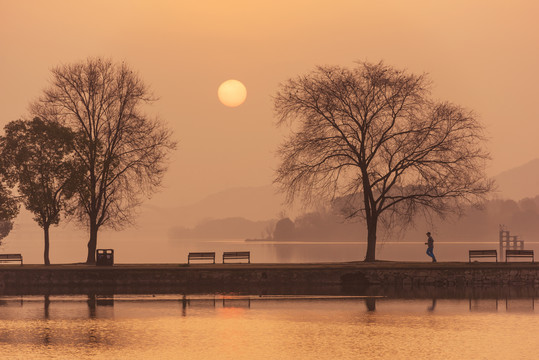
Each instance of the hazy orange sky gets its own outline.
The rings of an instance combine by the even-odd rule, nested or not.
[[[351,66],[355,60],[384,61],[389,64],[416,72],[429,72],[433,80],[435,96],[474,109],[487,127],[493,161],[488,171],[492,175],[538,157],[539,109],[536,102],[539,91],[539,1],[434,1],[430,0],[402,1],[199,1],[195,2],[173,1],[22,1],[0,0],[0,126],[25,115],[28,103],[37,96],[47,84],[50,68],[59,64],[82,60],[89,56],[102,56],[128,62],[152,88],[160,99],[148,110],[168,122],[179,142],[178,151],[174,154],[166,180],[166,188],[150,202],[164,206],[181,205],[198,199],[212,192],[235,186],[257,186],[271,183],[277,162],[274,153],[285,132],[274,127],[271,98],[279,83],[292,76],[309,71],[317,64],[334,64]],[[231,78],[241,80],[248,88],[247,102],[236,108],[226,108],[217,100],[217,88],[221,82]]]

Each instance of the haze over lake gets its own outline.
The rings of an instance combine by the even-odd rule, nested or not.
[[[273,226],[287,208],[283,203],[283,198],[274,187],[268,185],[259,187],[233,188],[207,196],[189,205],[166,208],[157,206],[143,205],[133,226],[120,231],[105,230],[101,232],[99,247],[116,249],[115,258],[117,262],[132,263],[154,262],[159,263],[185,263],[188,251],[232,251],[251,250],[253,262],[299,262],[358,261],[364,258],[365,231],[361,224],[332,218],[333,228],[320,227],[316,235],[324,228],[326,234],[317,238],[304,237],[298,240],[280,241],[244,242],[248,238],[264,238],[268,236],[267,227]],[[498,247],[499,225],[504,224],[511,232],[525,241],[526,248],[538,250],[539,232],[539,212],[535,197],[539,188],[539,161],[534,161],[501,173],[497,178],[501,187],[494,196],[503,198],[486,209],[472,209],[461,218],[451,218],[428,224],[421,220],[405,232],[396,232],[383,235],[378,246],[380,258],[385,260],[426,261],[424,232],[429,230],[434,232],[436,251],[442,261],[466,261],[468,249],[494,249]],[[42,263],[42,232],[28,212],[22,210],[10,235],[2,241],[4,252],[23,253],[26,263]],[[51,227],[51,262],[56,263],[83,262],[87,232],[74,224],[63,221],[59,227]],[[283,214],[295,220],[309,211],[296,206]]]

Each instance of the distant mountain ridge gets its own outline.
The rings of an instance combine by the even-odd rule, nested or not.
[[[153,223],[158,222],[166,226],[185,226],[192,227],[203,221],[236,217],[244,218],[251,221],[265,221],[278,218],[281,212],[290,212],[284,202],[284,195],[278,192],[273,185],[254,187],[240,187],[227,189],[210,195],[195,203],[174,208],[147,208],[143,211],[147,214],[156,212],[157,217],[151,216]],[[519,200],[527,197],[531,198],[539,195],[539,158],[501,173],[493,177],[497,185],[497,190],[494,194],[494,198]],[[146,222],[141,217],[141,224]]]
[[[277,218],[280,212],[285,209],[283,196],[271,185],[264,186],[231,188],[212,194],[193,204],[170,208],[163,208],[156,206],[142,206],[137,222],[141,226],[153,226],[157,225],[169,227],[193,227],[200,223],[211,219],[242,218],[252,221],[264,221]]]
[[[531,198],[539,195],[539,157],[524,164],[503,172],[494,177],[494,179],[498,187],[497,197],[505,199],[519,200],[527,197]]]
[[[252,220],[265,220],[276,217],[283,207],[284,197],[278,193],[276,187],[269,185],[256,187],[245,187],[231,188],[208,196],[202,200],[192,205],[179,208],[176,210],[183,211],[188,211],[189,213],[198,215],[199,219],[207,218],[230,217],[243,217]]]
[[[268,236],[272,228],[272,221],[253,221],[240,217],[227,218],[210,220],[197,224],[194,228],[178,227],[172,227],[169,232],[169,237],[175,239],[230,239],[263,238]]]

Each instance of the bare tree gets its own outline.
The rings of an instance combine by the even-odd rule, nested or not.
[[[160,184],[167,167],[168,154],[176,145],[171,138],[171,132],[159,119],[147,117],[142,110],[143,105],[154,101],[149,89],[135,72],[124,63],[119,64],[100,58],[90,58],[85,61],[60,66],[53,69],[50,87],[45,90],[43,96],[30,107],[34,115],[51,120],[57,120],[70,127],[78,134],[75,149],[76,155],[84,172],[84,180],[79,187],[76,205],[71,213],[89,228],[90,236],[88,247],[87,264],[95,263],[98,231],[103,225],[118,229],[131,222],[135,209],[144,196],[149,196]]]
[[[361,62],[355,68],[331,67],[319,67],[306,75],[291,79],[281,86],[273,101],[279,125],[288,124],[292,127],[292,133],[281,146],[278,153],[282,161],[277,171],[276,181],[287,193],[289,202],[300,195],[307,203],[315,198],[348,199],[347,217],[361,216],[365,219],[367,227],[367,248],[365,261],[374,261],[379,220],[391,225],[395,219],[411,220],[418,211],[431,211],[442,216],[460,210],[462,204],[481,202],[493,186],[484,173],[485,164],[489,157],[483,146],[482,126],[473,113],[451,103],[433,101],[430,97],[430,83],[426,75],[416,75],[384,65]]]
[[[73,147],[74,133],[68,128],[54,122],[46,122],[38,118],[28,121],[19,120],[8,123],[5,127],[5,136],[0,137],[0,153],[4,165],[2,169],[8,182],[17,187],[20,197],[26,208],[34,214],[34,219],[44,231],[44,265],[50,265],[49,252],[50,245],[49,232],[50,225],[57,225],[60,220],[60,213],[64,208],[67,199],[71,197],[78,182],[79,178],[73,157]]]

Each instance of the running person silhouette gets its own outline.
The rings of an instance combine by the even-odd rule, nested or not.
[[[432,262],[437,262],[436,258],[433,252],[434,244],[434,240],[432,237],[430,232],[427,232],[426,234],[428,238],[426,243],[424,244],[428,245],[428,247],[426,251],[426,254],[432,258]]]

